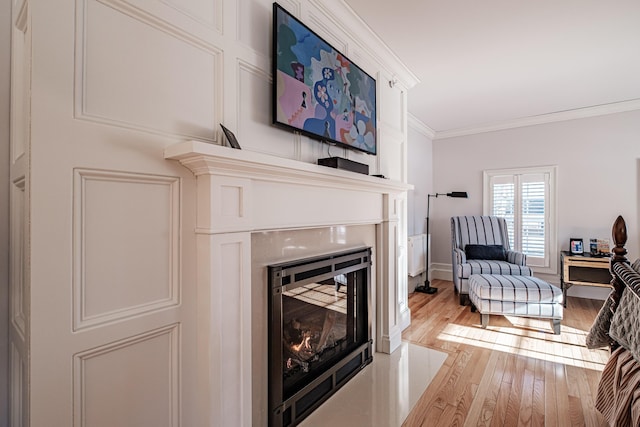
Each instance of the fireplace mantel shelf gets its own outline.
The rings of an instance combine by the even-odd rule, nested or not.
[[[181,164],[189,169],[197,176],[205,174],[236,176],[259,179],[265,181],[281,181],[292,182],[312,186],[328,186],[344,189],[353,189],[378,193],[400,192],[413,189],[413,185],[401,182],[327,167],[318,165],[245,150],[237,150],[229,147],[196,141],[188,141],[166,147],[164,155],[165,159],[178,160]]]

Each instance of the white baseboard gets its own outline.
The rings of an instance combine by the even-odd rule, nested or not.
[[[444,263],[432,263],[431,267],[431,271],[430,278],[434,279],[445,280],[453,281],[452,272],[452,265]]]
[[[397,331],[393,331],[395,332],[391,335],[383,335],[380,340],[378,344],[379,344],[377,351],[382,353],[389,354],[393,353],[396,349],[400,347],[402,340],[401,336],[402,332],[401,330]]]

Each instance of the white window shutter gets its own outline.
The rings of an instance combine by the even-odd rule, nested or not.
[[[515,176],[504,175],[502,176],[494,176],[491,180],[491,215],[506,218],[510,244],[510,248],[515,248],[514,234],[516,205],[515,204]]]
[[[545,167],[484,171],[484,213],[505,218],[508,229],[511,248],[527,254],[527,265],[536,267],[536,271],[555,273],[557,267],[555,242],[555,183],[556,167]]]

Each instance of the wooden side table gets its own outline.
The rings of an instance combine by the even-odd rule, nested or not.
[[[566,295],[569,288],[574,285],[604,287],[611,287],[610,282],[612,278],[611,274],[609,270],[610,261],[610,257],[601,257],[591,256],[588,252],[581,255],[575,255],[568,251],[561,251],[561,288],[563,292],[564,304],[566,308]]]

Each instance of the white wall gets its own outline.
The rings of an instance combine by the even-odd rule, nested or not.
[[[433,210],[432,259],[443,271],[451,265],[449,219],[453,215],[482,214],[482,170],[547,165],[558,165],[558,240],[556,244],[560,250],[568,250],[569,237],[610,237],[612,224],[619,213],[626,219],[629,233],[629,259],[640,257],[639,187],[640,165],[640,111],[628,112],[479,134],[433,141],[434,187],[441,191],[468,191],[470,199],[442,199]],[[578,292],[577,286],[569,291]]]
[[[9,164],[9,129],[10,81],[10,42],[11,2],[0,2],[0,149],[0,427],[8,425],[8,403],[7,399],[8,387],[8,284],[9,277],[8,262],[9,230],[9,198],[8,194]]]

